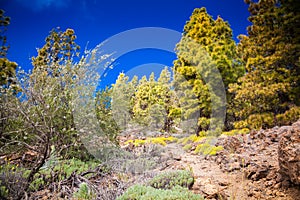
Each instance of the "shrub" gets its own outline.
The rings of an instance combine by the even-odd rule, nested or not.
[[[300,118],[300,107],[293,107],[291,108],[285,112],[281,114],[276,115],[276,118],[278,122],[278,125],[288,125],[296,121]]]
[[[149,186],[159,189],[170,189],[176,186],[179,186],[187,188],[191,188],[194,182],[194,179],[191,171],[183,170],[179,170],[177,171],[172,171],[164,173],[162,173],[156,176],[148,182]]]
[[[190,144],[186,144],[183,148],[184,151],[189,151],[192,147],[194,145]]]
[[[91,190],[89,186],[88,187],[87,183],[81,183],[79,188],[78,191],[73,194],[73,198],[80,200],[92,200],[96,198],[96,193]]]
[[[195,154],[201,153],[205,155],[216,155],[216,153],[223,150],[224,148],[221,146],[213,146],[207,143],[203,143],[205,144],[199,144],[196,148],[194,152],[197,153]]]
[[[198,136],[194,134],[189,136],[190,137],[183,138],[179,140],[178,139],[178,143],[180,143],[184,145],[185,145],[189,143],[194,143],[201,142],[204,138],[205,140],[205,136],[204,132],[200,132],[199,134],[201,135]]]
[[[18,166],[18,165],[7,163],[5,163],[0,165],[0,199],[20,199],[23,195],[25,191],[27,183],[27,181],[24,176],[25,170],[25,169]]]
[[[162,146],[166,146],[167,143],[177,141],[177,138],[173,137],[159,137],[155,138],[151,138],[149,139],[150,141],[150,143],[164,145]]]
[[[154,138],[141,139],[129,140],[124,143],[127,144],[131,143],[136,147],[141,146],[147,143],[155,144],[159,144],[166,147],[167,143],[177,141],[177,138],[173,137],[152,137]]]
[[[230,131],[224,132],[222,134],[230,136],[232,136],[240,134],[247,134],[251,131],[247,128],[242,128],[244,129],[234,129]]]
[[[203,199],[200,195],[192,193],[192,192],[185,188],[179,187],[181,186],[176,186],[171,189],[165,190],[152,188],[152,187],[140,185],[135,185],[131,187],[123,194],[123,195],[117,198],[117,200],[165,200],[201,200]]]
[[[78,159],[72,158],[74,159],[64,160],[58,160],[49,164],[47,161],[44,166],[40,169],[39,173],[34,177],[34,180],[30,187],[37,188],[38,185],[35,184],[44,183],[39,181],[40,177],[44,177],[47,179],[52,179],[51,174],[55,174],[57,175],[55,180],[50,180],[53,181],[59,181],[64,180],[64,179],[69,177],[72,173],[76,171],[76,173],[80,174],[80,173],[96,168],[99,164],[99,162],[91,160],[89,161],[84,162]],[[88,173],[87,177],[87,179],[89,175]]]
[[[136,140],[128,140],[124,143],[127,144],[131,143],[136,147],[141,146],[145,144],[146,142],[146,140],[138,139],[134,139]]]

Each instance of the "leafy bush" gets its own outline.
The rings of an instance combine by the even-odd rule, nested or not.
[[[76,171],[76,173],[80,174],[80,173],[96,168],[99,164],[99,162],[93,160],[84,162],[80,160],[73,158],[74,159],[66,160],[59,160],[55,161],[50,164],[46,163],[40,170],[38,174],[34,177],[34,181],[32,182],[31,187],[37,189],[40,185],[44,183],[39,180],[43,177],[47,180],[47,179],[53,181],[59,181],[64,180],[64,179],[69,177],[72,173]],[[55,177],[52,177],[52,174],[55,174]]]
[[[199,144],[196,148],[194,152],[197,153],[195,154],[201,153],[205,155],[216,155],[216,153],[223,150],[224,148],[221,146],[213,146],[207,143],[203,143],[205,144]]]
[[[234,122],[234,128],[243,130],[248,129],[254,129],[258,130],[262,128],[264,129],[266,128],[270,128],[276,125],[281,125],[279,126],[285,125],[289,125],[298,120],[300,116],[300,108],[296,106],[294,106],[288,110],[283,113],[279,114],[278,113],[275,117],[274,113],[265,113],[253,114],[248,116],[247,119]]]
[[[173,137],[158,137],[156,138],[152,138],[148,139],[150,140],[150,143],[156,144],[160,144],[164,146],[167,146],[165,145],[169,142],[172,142],[177,141],[177,138]]]
[[[294,106],[296,107],[293,107],[288,110],[284,113],[276,115],[277,120],[279,125],[288,125],[296,121],[300,118],[300,107]]]
[[[134,144],[135,147],[141,146],[147,143],[155,144],[159,144],[163,146],[166,146],[168,142],[172,142],[177,141],[177,138],[173,137],[152,137],[154,138],[141,139],[129,140],[125,142],[125,144],[129,144],[130,143]]]
[[[194,143],[201,142],[204,138],[205,140],[205,134],[204,134],[205,132],[203,131],[199,133],[200,135],[198,136],[194,134],[184,138],[179,139],[178,142],[179,143],[183,144],[184,145],[188,144],[189,143]]]
[[[73,198],[80,200],[92,200],[96,198],[96,193],[91,190],[89,186],[88,187],[87,183],[81,183],[80,186],[79,190],[73,194]]]
[[[184,151],[189,151],[192,147],[194,145],[190,144],[186,144],[183,148]]]
[[[156,176],[147,183],[152,187],[159,189],[170,189],[176,186],[179,186],[187,188],[191,188],[194,182],[194,179],[191,171],[183,170],[180,170],[176,171],[172,171],[160,174]]]
[[[200,196],[200,195],[192,193],[192,192],[185,188],[179,187],[181,186],[176,186],[171,189],[165,190],[160,189],[156,189],[152,187],[140,185],[135,185],[131,187],[123,194],[123,195],[117,198],[117,200],[165,200],[200,200],[205,199]]]
[[[232,136],[240,134],[247,134],[251,131],[247,128],[242,128],[244,129],[234,129],[230,131],[224,132],[222,134],[230,136]]]

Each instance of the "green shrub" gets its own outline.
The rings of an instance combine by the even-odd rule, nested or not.
[[[86,183],[81,183],[80,186],[79,190],[73,194],[73,198],[75,199],[82,200],[92,200],[96,198],[96,193],[92,190],[90,188]]]
[[[172,171],[164,173],[162,173],[158,175],[153,178],[148,182],[149,186],[151,186],[158,189],[170,189],[176,186],[179,186],[187,188],[191,188],[194,182],[194,179],[191,171],[183,170],[179,170],[177,171]]]
[[[256,114],[249,115],[247,119],[235,122],[234,123],[234,128],[237,129],[241,129],[245,128],[258,130],[264,128],[269,128],[276,125],[274,119],[274,114],[272,113],[260,113]]]
[[[240,134],[247,134],[251,131],[247,128],[243,128],[241,129],[234,129],[230,131],[224,132],[222,134],[230,136],[232,136]]]
[[[92,161],[94,160],[84,162],[80,160],[76,159],[71,159],[67,160],[57,160],[53,162],[46,162],[44,166],[40,169],[39,173],[35,174],[33,181],[30,184],[30,188],[32,191],[36,191],[46,186],[50,183],[54,181],[55,182],[61,181],[69,177],[72,173],[76,171],[76,173],[80,174],[81,173],[95,168],[100,164],[96,161]],[[23,173],[24,178],[27,178],[30,171],[31,170],[27,170],[27,171]],[[87,178],[93,174],[89,174],[85,176],[87,177]],[[55,176],[52,175],[55,174]]]
[[[184,151],[189,151],[192,147],[194,145],[190,144],[186,144],[183,148]]]
[[[278,122],[278,125],[288,125],[296,121],[300,118],[300,107],[293,107],[291,108],[284,113],[276,115],[276,118]]]
[[[72,158],[74,159],[58,161],[60,162],[54,167],[54,171],[57,172],[63,172],[63,175],[64,173],[66,177],[65,178],[69,177],[72,173],[72,172],[76,171],[77,173],[81,173],[87,171],[87,170],[96,168],[100,163],[98,161],[94,161],[92,160],[84,162],[78,159]]]
[[[13,164],[8,160],[5,159],[5,163],[1,163],[0,168],[0,199],[20,199],[23,195],[25,191],[27,183],[27,181],[24,175],[27,171],[26,169],[15,164]]]
[[[205,144],[199,144],[196,148],[194,152],[197,153],[195,154],[201,153],[205,155],[216,155],[216,153],[224,149],[222,146],[213,146],[207,143],[203,143]]]
[[[136,147],[141,146],[148,143],[154,144],[158,144],[164,146],[166,146],[168,142],[169,143],[176,142],[177,140],[177,138],[170,136],[172,137],[156,137],[144,139],[141,139],[129,140],[124,143],[127,144],[131,143]]]
[[[176,186],[171,189],[166,190],[160,189],[156,189],[152,187],[140,185],[135,185],[131,187],[123,194],[123,195],[117,198],[117,200],[200,200],[205,199],[200,196],[201,195],[195,194],[193,193],[186,188],[183,188],[179,186]]]
[[[45,186],[45,182],[42,177],[40,177],[37,173],[34,179],[30,184],[29,189],[30,187],[30,190],[34,191],[38,191],[40,189],[44,186]]]
[[[178,143],[180,143],[184,145],[191,143],[195,143],[200,142],[204,140],[206,135],[203,133],[206,133],[202,131],[202,132],[199,133],[199,136],[198,136],[194,134],[184,138],[179,139],[177,142]]]

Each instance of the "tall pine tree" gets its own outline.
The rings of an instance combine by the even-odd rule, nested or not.
[[[129,123],[132,119],[132,106],[133,102],[132,100],[136,91],[137,77],[132,77],[134,78],[130,81],[129,82],[129,77],[124,74],[125,73],[120,73],[115,83],[115,84],[112,85],[113,89],[112,94],[112,110],[113,116],[115,120],[119,126],[119,128],[123,130],[126,129]]]
[[[0,49],[0,86],[4,86],[6,88],[15,82],[13,79],[15,78],[16,74],[16,70],[17,64],[14,62],[8,60],[7,58],[7,54],[9,47],[7,44],[7,38],[5,34],[6,30],[7,32],[7,27],[10,23],[10,18],[6,16],[4,16],[4,11],[2,10],[0,10],[0,40],[1,44]]]
[[[95,97],[96,102],[95,104],[96,110],[96,114],[101,130],[110,140],[116,143],[117,139],[117,135],[119,132],[119,128],[114,118],[113,117],[111,101],[112,99],[112,88],[110,88],[106,87],[106,88],[101,90],[96,93],[96,99]]]
[[[220,119],[211,119],[212,112],[221,112],[216,115],[223,115],[225,101],[224,88],[227,89],[229,84],[234,82],[243,74],[243,70],[237,54],[235,42],[232,38],[232,31],[228,23],[219,17],[215,20],[207,13],[205,8],[195,9],[190,18],[185,25],[182,39],[177,45],[176,49],[178,58],[174,63],[173,71],[175,75],[174,80],[174,87],[182,91],[180,101],[182,114],[185,119],[196,119],[196,125],[194,130],[197,134],[202,131],[214,126],[211,122],[215,122]],[[218,79],[218,74],[221,74],[223,80]],[[219,109],[212,110],[212,106],[219,107]]]
[[[237,84],[233,84],[230,90],[235,96],[235,113],[238,120],[235,124],[236,128],[248,127],[257,129],[270,127],[276,125],[289,124],[300,117],[299,101],[300,97],[300,59],[300,31],[299,26],[300,22],[299,9],[299,2],[296,0],[261,0],[258,2],[247,0],[246,2],[249,6],[250,15],[249,20],[252,24],[248,29],[248,36],[243,35],[239,36],[240,40],[238,47],[239,52],[245,64],[247,72],[244,76],[240,78]]]
[[[170,88],[170,73],[167,66],[161,73],[157,81],[155,81],[154,73],[151,73],[148,81],[145,76],[141,79],[137,88],[135,95],[135,103],[133,107],[133,111],[136,121],[151,128],[155,130],[159,129],[160,130],[169,131],[173,122],[173,116],[169,113],[174,106],[173,105],[174,100],[173,99],[172,92]]]

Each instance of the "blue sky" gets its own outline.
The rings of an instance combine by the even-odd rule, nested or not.
[[[77,36],[77,43],[83,48],[93,49],[97,45],[112,36],[124,31],[136,28],[145,27],[162,27],[182,32],[185,23],[189,18],[195,8],[206,7],[209,14],[215,18],[219,15],[224,19],[229,22],[233,30],[235,41],[238,34],[246,34],[246,28],[249,24],[247,18],[249,14],[247,10],[247,5],[241,0],[134,0],[40,0],[0,0],[0,8],[5,10],[5,15],[11,17],[11,22],[7,32],[7,36],[10,47],[8,54],[9,59],[16,62],[24,69],[31,69],[31,63],[30,58],[37,55],[36,49],[43,46],[45,37],[47,36],[52,28],[59,27],[63,30],[70,28],[74,29]],[[148,63],[159,63],[159,65],[164,65],[171,66],[175,57],[174,53],[157,50],[146,49],[129,53],[123,56],[117,60],[120,67],[114,70],[110,79],[114,79],[120,71],[127,71],[138,65],[149,67]]]

